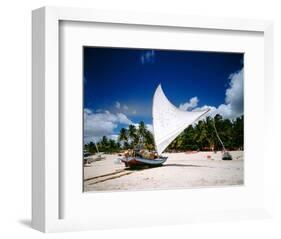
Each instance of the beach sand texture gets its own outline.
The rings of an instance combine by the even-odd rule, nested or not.
[[[104,159],[94,162],[89,166],[84,167],[84,192],[107,191],[113,191],[120,190],[122,191],[168,189],[214,186],[214,187],[232,185],[243,185],[244,173],[244,164],[243,151],[229,151],[234,160],[228,161],[221,160],[222,152],[207,152],[173,153],[164,153],[163,156],[168,156],[168,160],[161,167],[147,168],[136,170],[126,169],[123,163],[116,163],[118,155],[104,155]]]

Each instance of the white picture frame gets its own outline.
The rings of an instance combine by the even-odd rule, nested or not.
[[[193,211],[183,210],[179,208],[157,209],[152,213],[143,211],[141,207],[133,213],[128,210],[120,217],[114,215],[114,208],[109,207],[112,211],[110,219],[97,213],[99,220],[93,220],[92,216],[84,212],[75,220],[69,220],[62,209],[64,203],[67,199],[63,189],[64,181],[71,180],[64,175],[64,163],[60,160],[61,134],[61,120],[62,104],[60,104],[64,85],[60,81],[60,51],[59,26],[62,21],[80,22],[79,24],[93,23],[114,24],[138,27],[149,26],[164,29],[195,29],[231,32],[255,32],[263,35],[264,47],[264,76],[262,76],[264,87],[264,99],[264,136],[269,139],[273,131],[272,117],[274,110],[270,103],[273,99],[273,23],[269,21],[238,19],[226,19],[207,17],[154,15],[117,12],[106,12],[87,9],[52,7],[45,7],[32,11],[32,23],[33,27],[32,34],[32,226],[36,229],[45,232],[68,231],[77,230],[136,226],[161,225],[205,221],[228,220],[238,220],[248,218],[263,218],[273,215],[272,205],[273,197],[273,178],[270,160],[274,158],[274,153],[270,149],[270,141],[263,142],[262,154],[269,156],[265,159],[261,160],[259,164],[264,164],[262,181],[263,185],[262,189],[258,189],[258,194],[263,196],[261,201],[252,208],[247,205],[238,204],[236,208],[221,208],[211,207]],[[157,197],[173,193],[177,196],[171,199],[175,201],[180,197],[184,197],[187,190],[180,190],[153,192],[138,192],[114,193],[121,201],[124,196],[132,199],[138,197],[153,196]],[[98,200],[100,209],[103,200],[109,203],[113,203],[113,193],[106,193],[95,196],[83,196],[81,200]],[[195,202],[199,189],[189,191],[190,197],[193,193]],[[73,201],[78,207],[82,201]],[[228,191],[234,195],[238,195],[238,192]]]

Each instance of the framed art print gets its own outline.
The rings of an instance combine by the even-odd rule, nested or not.
[[[243,185],[244,115],[243,87],[244,77],[243,69],[244,53],[237,53],[169,50],[101,47],[85,46],[83,50],[83,59],[84,117],[83,122],[84,144],[84,192],[100,191],[169,189],[195,187]],[[177,106],[173,105],[166,95],[175,101]]]
[[[272,215],[272,175],[269,162],[273,152],[269,150],[269,142],[263,139],[272,133],[271,115],[274,109],[270,106],[272,83],[272,23],[266,21],[208,18],[203,17],[138,15],[128,13],[104,12],[87,9],[57,8],[40,8],[33,13],[33,203],[32,223],[34,228],[45,232],[155,225],[162,225],[204,221],[227,220],[237,220],[249,218],[264,218]],[[258,128],[260,137],[255,137]]]

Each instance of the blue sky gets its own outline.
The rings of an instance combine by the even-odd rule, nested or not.
[[[160,82],[168,99],[176,106],[186,110],[195,110],[210,107],[212,114],[219,113],[226,118],[234,118],[243,114],[243,53],[224,53],[146,49],[109,48],[97,47],[84,47],[84,67],[83,71],[84,83],[84,130],[85,140],[89,141],[93,137],[97,139],[104,135],[115,139],[121,127],[126,127],[131,123],[138,124],[142,119],[150,129],[152,120],[151,112],[153,93]]]

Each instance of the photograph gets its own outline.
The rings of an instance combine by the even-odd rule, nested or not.
[[[193,50],[137,48],[104,47],[96,46],[83,46],[83,70],[82,74],[83,88],[83,159],[83,192],[92,192],[183,189],[194,188],[240,186],[244,186],[244,52],[197,51]]]

